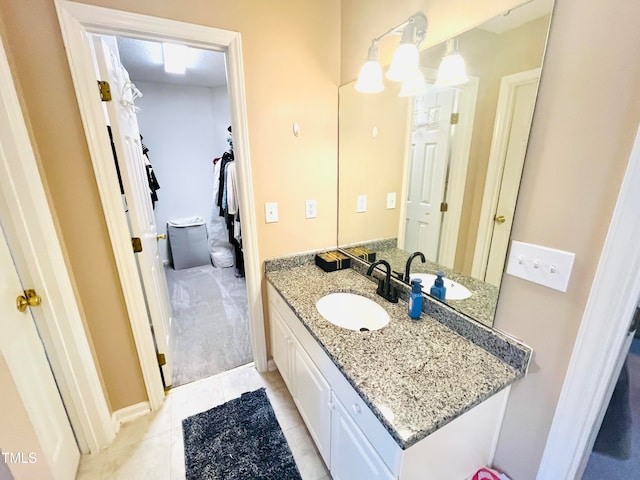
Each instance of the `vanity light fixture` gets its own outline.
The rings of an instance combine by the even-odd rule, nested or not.
[[[445,55],[442,60],[438,70],[438,75],[435,84],[436,87],[449,87],[463,84],[469,81],[466,72],[466,68],[464,58],[459,54],[458,38],[447,40]]]
[[[378,93],[384,90],[384,87],[382,77],[382,70],[378,58],[378,53],[377,40],[373,40],[372,44],[369,48],[368,53],[367,60],[361,68],[355,87],[356,90],[362,93]]]
[[[186,70],[186,65],[188,50],[188,46],[166,43],[161,44],[163,48],[164,68],[166,73],[180,74],[184,75]]]
[[[357,91],[364,93],[376,93],[382,91],[384,87],[382,83],[382,70],[378,58],[378,41],[387,36],[394,34],[402,36],[400,46],[396,49],[389,69],[386,74],[386,78],[393,81],[404,82],[424,78],[419,67],[419,47],[426,35],[427,25],[427,19],[423,12],[418,12],[410,17],[404,22],[396,26],[379,36],[373,39],[369,49],[366,63],[362,67],[355,87]]]

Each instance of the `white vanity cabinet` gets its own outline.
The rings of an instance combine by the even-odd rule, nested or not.
[[[322,457],[326,464],[330,465],[331,405],[331,391],[330,386],[294,336],[283,317],[291,314],[279,295],[275,300],[278,307],[271,301],[273,297],[270,292],[270,314],[272,355],[275,362]]]
[[[391,479],[395,478],[388,469],[373,447],[355,423],[346,408],[334,393],[332,397],[331,440],[331,458],[330,469],[333,480],[351,480],[359,478],[374,480]]]
[[[479,468],[490,464],[508,393],[508,387],[408,448],[403,450],[375,415],[271,284],[268,284],[269,312],[272,356],[295,402],[306,425],[334,479],[339,480],[356,480],[389,479],[416,480],[465,479]]]

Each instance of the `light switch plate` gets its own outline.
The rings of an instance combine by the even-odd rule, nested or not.
[[[266,202],[265,205],[265,219],[266,223],[273,223],[278,222],[278,206],[277,202]]]
[[[576,253],[569,252],[517,241],[512,241],[506,273],[559,291],[566,292]]]
[[[366,212],[367,206],[367,196],[365,195],[358,195],[357,200],[357,213],[362,213]]]
[[[316,209],[316,200],[306,200],[305,205],[305,218],[307,219],[316,218],[317,214]]]
[[[396,206],[396,192],[389,192],[387,193],[387,197],[386,208],[389,209],[394,209]]]

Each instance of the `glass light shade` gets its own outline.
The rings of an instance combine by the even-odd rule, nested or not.
[[[460,54],[451,54],[444,57],[443,58],[439,68],[437,78],[435,84],[436,87],[447,87],[459,85],[469,82],[466,73],[466,68],[464,60]]]
[[[384,86],[382,80],[382,70],[380,65],[377,61],[369,60],[362,67],[359,73],[358,79],[354,88],[359,92],[364,93],[378,93],[384,90]]]
[[[395,52],[389,69],[386,74],[387,79],[394,81],[405,82],[403,81],[414,79],[419,77],[421,73],[419,69],[419,56],[417,46],[412,43],[402,43]]]
[[[420,95],[426,92],[428,87],[425,79],[423,74],[420,71],[420,76],[414,79],[408,80],[403,82],[399,94],[400,97],[407,97]]]

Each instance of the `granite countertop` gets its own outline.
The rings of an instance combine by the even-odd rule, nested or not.
[[[411,320],[407,314],[407,303],[401,300],[393,304],[376,295],[376,283],[352,269],[328,273],[313,265],[290,266],[277,270],[267,267],[266,277],[325,351],[400,446],[406,449],[523,376],[531,352],[528,348],[501,334],[469,320],[441,305],[431,308],[437,303],[425,299],[425,306],[430,315],[423,314],[419,320]],[[355,332],[335,326],[322,318],[314,305],[322,296],[334,292],[348,292],[360,294],[377,302],[389,313],[391,320],[385,328],[369,332]],[[453,325],[457,332],[446,325]]]
[[[411,263],[411,273],[429,273],[434,274],[439,271],[445,272],[445,277],[455,281],[468,288],[473,293],[470,298],[462,300],[447,300],[448,305],[461,312],[488,326],[492,326],[494,318],[499,291],[498,287],[480,280],[467,276],[433,262],[422,263],[418,257]],[[397,247],[393,247],[377,251],[377,258],[387,260],[394,271],[404,272],[406,263],[410,253]]]

